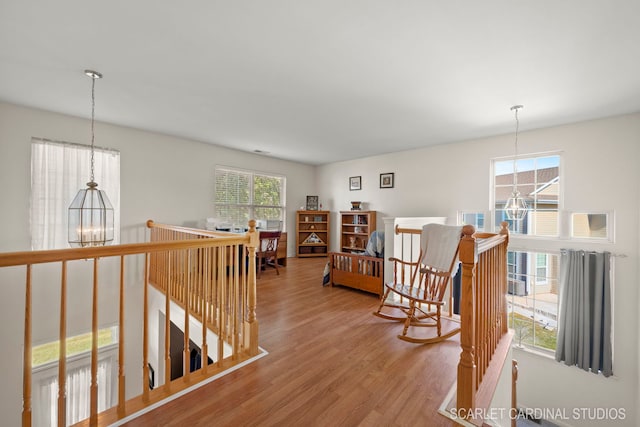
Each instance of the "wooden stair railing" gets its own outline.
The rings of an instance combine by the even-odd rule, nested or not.
[[[256,318],[256,286],[255,253],[258,242],[258,235],[253,219],[246,234],[232,235],[156,224],[151,221],[147,224],[151,229],[152,242],[100,247],[6,253],[0,254],[0,267],[25,267],[25,288],[23,372],[23,393],[22,426],[32,426],[32,386],[33,276],[33,266],[59,263],[61,272],[60,290],[59,342],[66,343],[69,283],[68,271],[73,261],[92,261],[91,301],[74,301],[75,304],[91,304],[92,312],[90,329],[92,338],[91,353],[90,412],[89,425],[105,425],[124,417],[240,362],[258,354],[258,322]],[[202,368],[190,375],[187,357],[182,381],[172,381],[168,375],[163,388],[150,391],[148,387],[149,363],[148,287],[151,284],[166,294],[166,323],[170,322],[169,301],[176,301],[185,310],[185,354],[189,345],[189,314],[202,321]],[[98,289],[112,284],[99,284],[101,259],[119,257],[118,314],[119,323],[118,396],[116,407],[98,414],[97,356],[98,352]],[[125,329],[137,324],[125,324],[125,278],[136,270],[136,256],[144,256],[143,278],[133,279],[143,287],[142,361],[127,361],[132,367],[142,362],[142,390],[140,395],[127,400],[125,396]],[[66,426],[66,346],[61,344],[58,361],[58,426]],[[207,328],[218,334],[218,353],[213,366],[207,366]],[[223,351],[225,343],[231,347],[231,356],[225,359]],[[125,262],[130,256],[135,267],[125,270]],[[168,326],[164,349],[168,351]]]
[[[511,336],[508,332],[506,295],[507,291],[507,259],[508,235],[507,223],[503,222],[500,234],[476,233],[473,227],[468,225],[463,228],[464,237],[461,242],[459,255],[462,266],[462,279],[460,312],[461,320],[461,332],[460,341],[462,349],[458,366],[458,373],[456,399],[457,414],[462,418],[473,418],[478,413],[475,408],[486,409],[490,403],[502,366],[507,355]]]

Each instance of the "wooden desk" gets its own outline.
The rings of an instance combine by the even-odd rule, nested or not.
[[[279,265],[286,267],[287,261],[287,234],[286,232],[282,232],[281,237],[278,244],[277,259]],[[224,231],[227,232],[229,231]]]

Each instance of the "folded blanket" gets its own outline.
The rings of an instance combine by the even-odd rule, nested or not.
[[[423,228],[421,236],[421,248],[423,252],[423,264],[437,269],[441,271],[448,271],[456,253],[460,239],[462,230],[462,226],[450,226],[439,224],[425,224]]]
[[[370,238],[368,242],[365,250],[365,254],[372,257],[384,258],[384,244],[385,242],[384,231],[372,231]]]
[[[331,270],[330,266],[330,262],[328,261],[325,266],[323,273],[323,286],[327,286],[329,284],[330,280],[330,270]]]

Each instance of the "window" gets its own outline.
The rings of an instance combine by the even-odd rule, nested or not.
[[[461,212],[457,215],[459,216],[458,221],[458,225],[473,225],[476,231],[484,231],[484,213],[480,212]]]
[[[501,221],[509,222],[511,237],[507,256],[508,278],[508,311],[509,327],[515,331],[514,344],[548,352],[554,352],[557,346],[560,281],[560,257],[558,248],[569,242],[573,246],[584,246],[584,242],[595,243],[614,242],[614,213],[585,210],[570,212],[562,212],[563,196],[560,154],[550,154],[522,156],[517,158],[517,189],[528,205],[528,210],[523,220],[509,221],[504,212],[504,204],[511,195],[516,181],[513,159],[493,159],[492,210],[494,230],[499,230]],[[539,237],[532,240],[529,236]],[[517,250],[512,248],[517,245]]]
[[[536,253],[536,265],[535,278],[536,284],[543,284],[547,282],[548,262],[548,255],[543,253]]]
[[[66,420],[69,426],[90,417],[91,354],[91,333],[67,338],[67,355],[66,388],[67,403],[66,408]],[[57,425],[58,399],[58,373],[59,341],[56,341],[33,347],[33,409],[34,425],[41,426],[53,426]],[[114,406],[117,400],[117,374],[118,370],[117,357],[118,327],[114,326],[100,330],[98,334],[99,347],[97,360],[98,400],[98,411],[102,411]]]
[[[612,224],[609,218],[611,216],[607,213],[581,212],[571,213],[571,238],[578,239],[606,240],[611,241],[613,240]]]
[[[556,350],[556,343],[558,312],[558,282],[559,259],[558,255],[538,252],[508,251],[508,297],[509,327],[515,330],[515,344],[522,346],[527,346],[550,351]]]
[[[240,170],[223,167],[216,167],[215,176],[215,217],[219,220],[227,222],[235,228],[242,228],[246,227],[250,219],[265,221],[285,221],[285,210],[286,178],[282,176],[272,175],[257,172]]]
[[[85,188],[90,176],[90,146],[32,138],[31,169],[31,202],[30,217],[32,250],[39,250],[69,248],[67,240],[68,208],[79,189]],[[109,149],[95,148],[94,153],[95,164],[94,168],[95,181],[99,184],[99,188],[105,190],[114,208],[114,224],[115,228],[114,243],[119,242],[120,168],[120,155],[118,151]]]
[[[509,327],[515,330],[515,344],[554,352],[556,345],[558,306],[558,274],[559,258],[557,254],[527,250],[527,240],[518,243],[522,249],[517,251],[510,250],[507,255],[508,275],[508,297]],[[560,237],[560,210],[562,199],[560,180],[560,154],[547,154],[538,156],[518,157],[517,162],[517,189],[528,205],[527,215],[521,220],[508,220],[504,211],[504,204],[512,194],[515,181],[514,158],[493,160],[493,209],[495,230],[499,230],[501,221],[508,221],[511,235],[541,236],[554,239]]]
[[[510,223],[509,229],[511,233],[528,235],[558,237],[559,233],[559,214],[562,195],[560,189],[560,155],[546,155],[545,156],[522,158],[517,158],[517,189],[528,205],[528,211],[524,219],[514,221],[508,220],[504,211],[504,205],[512,193],[515,179],[513,158],[505,160],[494,160],[493,166],[494,174],[494,214],[496,229],[500,229],[500,222],[505,221]]]

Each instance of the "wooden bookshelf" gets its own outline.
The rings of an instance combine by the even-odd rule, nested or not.
[[[376,211],[367,211],[351,210],[349,211],[341,211],[341,229],[340,233],[341,237],[341,245],[340,250],[343,252],[364,252],[372,232],[376,230]]]
[[[296,215],[296,253],[297,257],[323,257],[327,256],[329,247],[330,229],[330,211],[306,210],[299,210]]]

